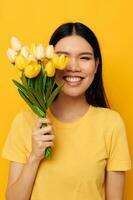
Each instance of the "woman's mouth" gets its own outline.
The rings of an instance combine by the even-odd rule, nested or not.
[[[66,76],[62,77],[68,85],[73,86],[79,86],[82,82],[82,81],[84,78],[83,77],[75,76]]]

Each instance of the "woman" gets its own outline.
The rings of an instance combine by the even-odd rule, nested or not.
[[[66,23],[57,28],[50,40],[50,44],[54,45],[57,54],[66,54],[71,60],[64,71],[57,71],[56,76],[56,84],[65,83],[60,93],[57,97],[48,111],[47,118],[43,119],[41,118],[37,119],[33,113],[27,111],[23,111],[17,115],[14,121],[9,135],[3,151],[3,156],[11,161],[6,196],[7,200],[73,200],[115,200],[123,200],[125,172],[131,168],[130,158],[125,130],[123,121],[119,113],[110,109],[107,100],[104,90],[102,79],[102,60],[99,45],[96,37],[90,29],[81,23]],[[53,150],[53,155],[52,160],[46,160],[43,155],[44,150],[50,145]],[[48,127],[40,128],[42,123],[47,123]],[[44,133],[50,133],[50,135],[44,135]]]

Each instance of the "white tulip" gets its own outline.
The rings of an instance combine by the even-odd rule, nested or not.
[[[7,53],[8,58],[11,63],[15,63],[15,59],[17,54],[17,52],[10,48],[8,48]]]
[[[54,53],[54,49],[53,45],[50,45],[46,47],[46,50],[45,54],[47,58],[51,59],[53,57]]]
[[[29,55],[29,50],[28,46],[23,46],[21,49],[21,55],[23,55],[27,60]]]
[[[37,60],[40,60],[44,58],[45,54],[45,50],[43,45],[41,43],[39,46],[38,44],[35,50],[35,56]]]
[[[30,54],[28,57],[28,61],[31,62],[32,61],[36,61],[36,58],[32,55]]]
[[[20,41],[15,37],[13,36],[11,39],[11,43],[12,49],[16,51],[20,51],[22,46]]]

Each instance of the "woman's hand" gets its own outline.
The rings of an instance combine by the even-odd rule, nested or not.
[[[31,158],[35,160],[41,161],[44,157],[44,152],[46,148],[50,146],[53,147],[54,145],[53,141],[55,136],[54,135],[52,125],[49,119],[45,118],[39,118],[37,121],[37,122],[34,128],[33,127],[32,136],[32,151],[30,155],[30,159]],[[45,123],[48,125],[45,127],[41,128],[41,127],[43,123]],[[48,135],[45,135],[46,134]]]

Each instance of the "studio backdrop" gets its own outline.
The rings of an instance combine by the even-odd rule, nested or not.
[[[17,36],[23,43],[28,44],[32,43],[32,42],[48,44],[49,39],[56,27],[65,22],[82,22],[91,28],[95,33],[99,41],[103,57],[103,78],[106,91],[111,107],[120,113],[124,120],[126,125],[128,141],[131,155],[133,152],[133,124],[132,120],[133,116],[133,58],[132,52],[133,46],[133,28],[132,24],[133,14],[133,2],[130,0],[113,0],[109,1],[101,0],[84,0],[80,1],[74,0],[58,0],[54,1],[34,0],[25,0],[21,1],[15,0],[0,0],[0,77],[0,154],[2,149],[13,119],[17,113],[22,109],[27,109],[28,107],[19,95],[11,80],[14,79],[18,79],[17,75],[13,67],[9,62],[6,55],[6,51],[10,44],[10,40],[11,36]],[[9,164],[7,160],[0,158],[0,200],[5,200],[5,191],[7,183]],[[133,192],[132,188],[133,182],[133,172],[131,170],[127,172],[126,183],[126,193],[125,191],[126,200],[132,200],[133,196]]]

